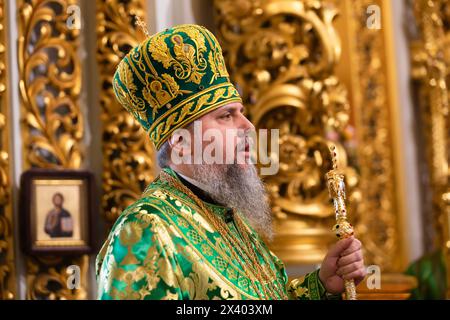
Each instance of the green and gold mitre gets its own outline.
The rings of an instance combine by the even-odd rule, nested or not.
[[[148,134],[158,150],[162,145],[176,129],[183,127],[209,112],[231,102],[242,101],[238,92],[230,81],[219,43],[212,33],[202,26],[194,25],[179,25],[153,35],[131,50],[122,60],[119,64],[113,78],[113,86],[115,94],[121,105],[129,111],[141,124]]]

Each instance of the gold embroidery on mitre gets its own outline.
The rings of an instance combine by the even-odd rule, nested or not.
[[[210,52],[208,57],[208,61],[210,65],[213,75],[210,81],[210,85],[211,84],[220,77],[229,77],[229,75],[226,69],[226,67],[222,54],[218,49],[216,46],[215,50]]]
[[[128,64],[124,61],[118,66],[119,75],[119,79],[127,89],[127,91],[119,84],[117,80],[113,81],[113,85],[116,92],[116,95],[119,101],[127,111],[131,113],[136,119],[141,119],[147,123],[146,104],[144,100],[136,96],[136,92],[137,88],[133,80],[133,74]]]
[[[152,107],[152,118],[155,118],[157,111],[164,105],[173,99],[174,97],[170,91],[164,90],[163,85],[159,80],[154,80],[147,83],[142,92],[143,97],[147,100]]]
[[[170,74],[164,73],[158,80],[148,81],[142,92],[143,97],[148,101],[152,108],[152,116],[154,119],[158,110],[165,106],[168,107],[168,103],[179,95],[183,95],[185,93],[192,93],[188,90],[181,90],[179,86],[175,80]]]
[[[173,56],[165,40],[170,36],[167,34],[158,34],[154,36],[149,47],[149,51],[154,59],[162,63],[164,68],[168,69],[173,66],[175,76],[177,79],[198,84],[200,83],[207,65],[206,61],[203,55],[206,51],[205,38],[197,29],[191,26],[183,26],[175,30],[175,33],[171,35],[170,40],[173,44],[173,49],[175,56]],[[185,40],[179,32],[183,32],[189,36],[194,45],[185,42]]]

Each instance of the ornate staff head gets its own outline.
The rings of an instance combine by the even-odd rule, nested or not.
[[[344,175],[338,172],[337,163],[337,155],[336,148],[333,144],[330,148],[332,163],[332,168],[326,175],[327,184],[329,191],[330,197],[333,201],[335,210],[336,222],[332,229],[338,239],[342,239],[350,237],[354,234],[353,227],[347,220],[347,212],[345,202],[345,190]],[[356,288],[353,280],[345,280],[345,285],[346,295],[348,300],[356,300]]]

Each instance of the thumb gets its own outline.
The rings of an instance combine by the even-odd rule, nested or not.
[[[341,240],[340,240],[333,246],[332,246],[328,252],[328,257],[331,258],[339,258],[342,252],[350,246],[354,239],[354,238],[352,235],[351,237]]]

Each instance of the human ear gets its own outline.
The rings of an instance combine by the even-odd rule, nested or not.
[[[174,153],[179,156],[182,157],[186,154],[190,154],[190,133],[188,130],[184,129],[178,129],[173,133],[169,139],[169,144]]]

